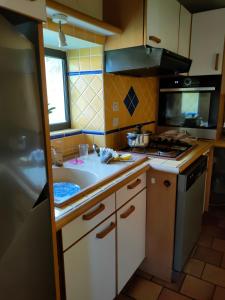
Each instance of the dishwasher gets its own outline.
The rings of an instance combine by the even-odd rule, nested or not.
[[[201,230],[203,210],[204,197],[205,183],[205,177],[207,165],[207,156],[202,156],[189,166],[185,171],[178,175],[177,194],[176,212],[175,235],[175,247],[174,256],[173,267],[175,271],[182,271],[184,266],[186,262],[189,257],[192,250],[198,240]]]

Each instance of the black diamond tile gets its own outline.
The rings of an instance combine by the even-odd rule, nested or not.
[[[131,101],[128,95],[127,95],[125,99],[124,98],[124,103],[127,108],[128,108],[131,102]]]
[[[135,93],[133,100],[132,99],[132,103],[134,106],[136,108],[139,102],[138,98],[137,97]]]
[[[124,103],[130,114],[132,116],[139,102],[138,97],[137,97],[135,92],[132,86],[129,90],[127,95],[124,100]]]
[[[129,107],[128,106],[128,110],[131,116],[132,116],[135,110],[136,109],[132,103],[131,103]]]
[[[134,99],[134,96],[136,96],[135,92],[133,88],[134,87],[131,87],[128,93],[128,95],[132,101],[133,97]]]

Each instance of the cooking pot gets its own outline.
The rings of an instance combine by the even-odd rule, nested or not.
[[[132,132],[128,132],[127,135],[127,139],[129,147],[140,147],[144,148],[148,146],[150,139],[151,132],[143,131],[142,133],[141,126],[137,126],[136,130]]]

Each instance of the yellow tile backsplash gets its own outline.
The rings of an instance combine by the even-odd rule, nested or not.
[[[70,100],[71,120],[72,128],[83,130],[85,132],[74,136],[62,137],[64,155],[69,155],[75,152],[75,145],[86,143],[91,147],[95,143],[100,146],[104,146],[121,149],[127,147],[126,133],[132,129],[122,129],[125,127],[133,126],[137,124],[148,123],[156,120],[158,91],[159,79],[154,77],[146,78],[123,76],[102,73],[97,71],[103,70],[103,46],[89,48],[77,49],[67,51],[68,66],[69,76],[68,75]],[[125,105],[124,100],[132,86],[139,102],[132,116]],[[155,124],[148,124],[144,126],[144,130],[149,130],[155,133]],[[118,103],[119,111],[113,111],[113,101]],[[95,134],[91,134],[91,130],[103,133],[106,132],[104,135]],[[53,139],[51,145],[57,145],[57,139]],[[114,118],[118,118],[118,123],[115,127]],[[117,130],[116,132],[106,133],[113,130]],[[88,71],[94,71],[92,74]]]
[[[70,105],[71,115],[71,122],[72,128],[76,128],[84,130],[91,130],[104,131],[104,108],[103,85],[103,75],[95,72],[94,74],[85,73],[82,71],[94,71],[103,69],[103,49],[102,45],[97,47],[80,49],[76,50],[69,50],[67,56],[68,60],[69,78]],[[82,72],[82,74],[74,74],[70,72]],[[75,62],[78,65],[74,66]]]
[[[104,74],[105,112],[105,126],[106,130],[110,130],[114,129],[133,125],[141,123],[151,122],[156,120],[156,100],[158,96],[158,79],[153,77],[149,78],[140,78],[107,74]],[[139,102],[135,110],[133,115],[131,116],[126,107],[124,103],[124,100],[131,86],[134,90],[138,98]],[[114,102],[118,102],[119,106],[119,111],[113,111],[112,107]],[[118,126],[114,127],[113,124],[113,118],[118,118],[119,122]]]
[[[57,150],[63,153],[63,156],[66,156],[74,154],[78,152],[78,145],[81,144],[86,143],[85,136],[84,134],[78,134],[80,135],[76,135],[60,138],[51,140],[51,146],[52,146]]]

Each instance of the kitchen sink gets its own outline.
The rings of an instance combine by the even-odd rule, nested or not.
[[[95,174],[88,171],[81,170],[69,168],[62,167],[60,168],[53,168],[53,181],[56,182],[68,182],[73,183],[79,186],[80,186],[81,190],[97,182],[98,180],[98,178]]]

